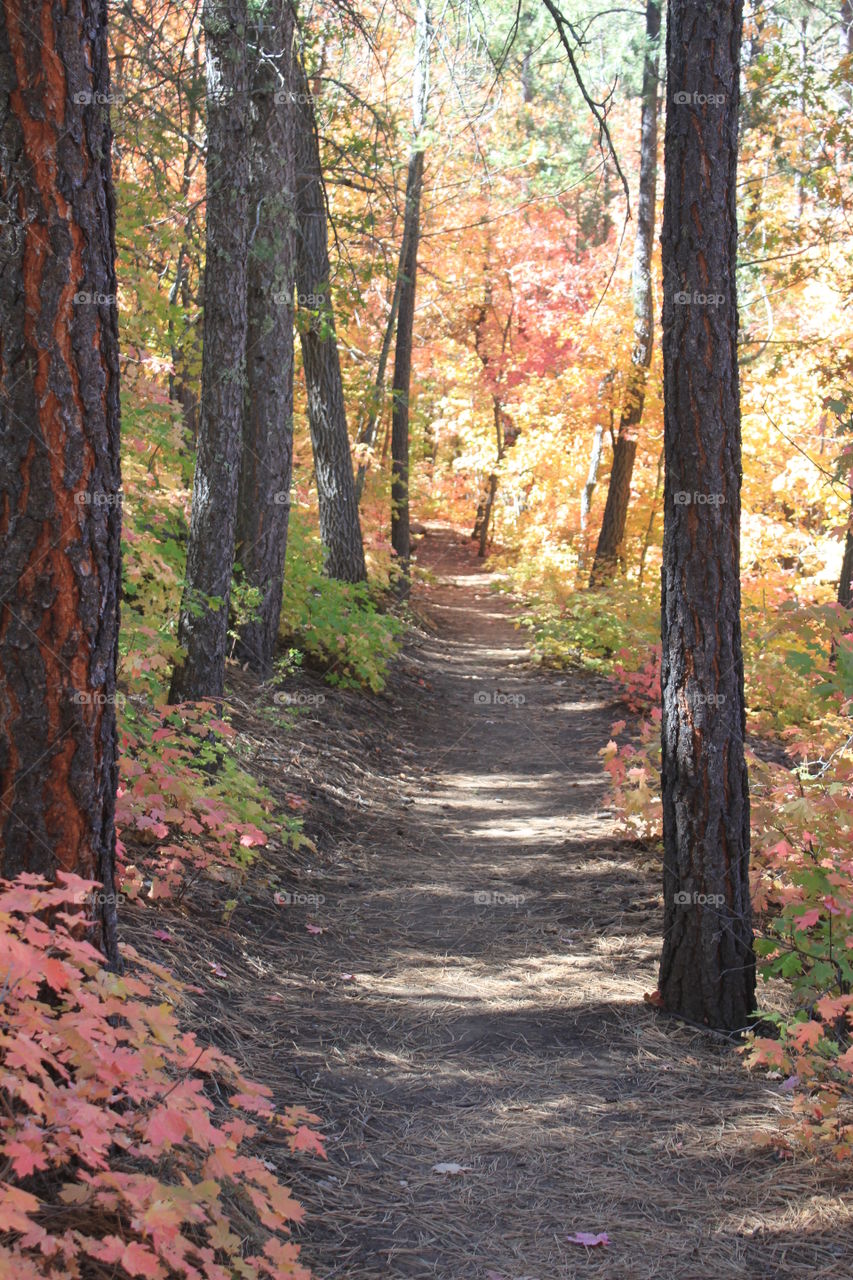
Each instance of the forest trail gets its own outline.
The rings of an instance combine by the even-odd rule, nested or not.
[[[435,582],[417,590],[412,604],[430,623],[407,648],[365,726],[365,695],[306,684],[328,695],[285,737],[258,746],[257,764],[311,792],[306,825],[317,851],[282,854],[294,903],[275,907],[261,885],[235,913],[225,933],[210,916],[190,947],[196,966],[211,945],[229,973],[226,1015],[213,1033],[285,1099],[318,1112],[328,1141],[328,1165],[307,1157],[280,1163],[309,1216],[301,1232],[305,1259],[320,1280],[559,1280],[575,1276],[703,1280],[707,1277],[849,1277],[853,1272],[853,1199],[828,1172],[784,1162],[757,1140],[789,1104],[777,1084],[747,1079],[729,1042],[665,1020],[642,1001],[655,988],[661,910],[657,870],[619,836],[606,805],[606,780],[598,754],[620,712],[605,681],[536,669],[513,622],[513,602],[489,592],[490,578],[463,535],[432,525],[417,554]],[[610,1243],[589,1249],[568,1241],[576,1232],[607,1233]],[[258,722],[247,715],[237,728],[259,734]],[[435,1171],[441,1164],[463,1166],[458,1174]]]

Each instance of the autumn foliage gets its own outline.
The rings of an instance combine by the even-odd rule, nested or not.
[[[314,1118],[297,1110],[277,1112],[267,1089],[248,1081],[231,1058],[180,1029],[176,1008],[181,988],[161,969],[126,951],[131,968],[121,975],[105,970],[101,955],[80,935],[81,908],[99,886],[62,873],[54,886],[30,874],[0,885],[0,969],[3,973],[0,1090],[0,1148],[4,1160],[0,1196],[0,1275],[9,1280],[72,1280],[93,1275],[214,1280],[309,1277],[288,1234],[303,1212],[280,1178],[277,1164],[252,1152],[269,1135],[269,1151],[322,1151],[322,1142],[310,1125]]]

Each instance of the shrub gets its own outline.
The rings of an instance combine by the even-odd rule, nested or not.
[[[298,1109],[276,1114],[268,1090],[245,1079],[234,1060],[180,1029],[171,1002],[155,999],[155,987],[165,988],[173,1001],[181,989],[165,970],[128,953],[148,970],[147,977],[106,971],[99,953],[81,937],[81,906],[100,886],[61,872],[56,886],[28,873],[0,884],[0,978],[2,982],[0,1147],[5,1163],[0,1189],[0,1274],[20,1280],[78,1280],[82,1276],[201,1280],[310,1279],[288,1234],[304,1214],[272,1165],[247,1152],[247,1144],[262,1126],[285,1131],[290,1149],[323,1152],[320,1137],[309,1127],[315,1118]]]
[[[380,611],[377,599],[367,583],[347,584],[328,577],[322,572],[322,549],[318,538],[296,511],[291,513],[282,613],[281,634],[285,641],[302,651],[311,665],[323,670],[327,681],[334,685],[367,687],[378,693],[384,686],[389,662],[398,650],[402,625],[398,619]]]

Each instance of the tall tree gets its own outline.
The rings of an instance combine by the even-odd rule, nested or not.
[[[293,448],[294,291],[295,275],[295,142],[292,67],[295,14],[287,0],[268,0],[257,12],[250,35],[253,112],[250,145],[250,221],[253,229],[248,268],[246,391],[237,528],[237,554],[246,584],[258,595],[239,631],[238,656],[263,676],[268,673],[273,659],[280,617],[288,530]]]
[[[651,364],[653,344],[652,259],[655,219],[657,158],[658,75],[661,15],[659,0],[647,0],[641,112],[641,142],[637,222],[632,275],[632,289],[634,320],[634,345],[614,450],[604,514],[591,574],[591,586],[599,585],[612,578],[622,555],[639,426],[642,420],[648,370]]]
[[[185,656],[173,673],[170,696],[172,702],[219,696],[223,693],[231,580],[233,564],[243,417],[247,313],[247,278],[249,149],[246,144],[248,124],[247,0],[205,0],[202,17],[206,44],[207,98],[207,159],[206,244],[201,401],[185,584],[177,634]]]
[[[7,3],[0,14],[2,260],[0,283],[0,514],[0,868],[5,877],[25,871],[52,877],[59,869],[103,882],[103,889],[91,906],[97,941],[112,962],[118,963],[114,882],[117,751],[115,704],[120,578],[120,489],[117,292],[114,264],[114,209],[111,170],[110,92],[105,0],[33,1],[25,7]]]
[[[514,443],[518,434],[509,415],[505,412],[503,402],[506,367],[505,362],[515,310],[510,273],[506,272],[509,300],[505,322],[500,322],[494,308],[491,275],[491,241],[487,236],[484,268],[485,284],[483,301],[478,309],[474,323],[474,345],[490,387],[496,448],[494,469],[488,475],[485,489],[478,506],[472,537],[478,544],[478,557],[484,558],[487,550],[489,529],[498,488],[498,471],[508,446]],[[491,327],[497,330],[499,348],[488,341],[489,319],[498,322]]]
[[[300,315],[299,329],[318,496],[320,532],[325,552],[325,570],[331,577],[355,583],[367,578],[346,417],[339,353],[331,304],[326,201],[313,96],[301,57],[294,57],[294,90],[292,99],[297,119],[296,156],[297,259],[296,282]]]
[[[613,439],[614,415],[612,388],[616,370],[611,369],[603,375],[598,388],[597,403],[590,460],[585,484],[581,492],[579,519],[580,536],[578,558],[578,575],[586,574],[587,569],[588,539],[588,523],[592,505],[592,500],[597,483],[602,452],[606,417],[608,431]]]
[[[383,404],[387,363],[394,336],[402,283],[402,277],[398,266],[394,289],[370,396],[367,401],[363,413],[363,420],[357,436],[358,444],[370,448],[373,444]],[[355,482],[357,502],[361,504],[368,466],[367,461],[362,459],[358,465]],[[405,259],[406,247],[403,242],[400,255],[401,262]]]
[[[420,216],[424,163],[424,136],[430,90],[430,52],[432,29],[429,0],[418,0],[416,22],[412,106],[412,122],[413,138],[407,173],[403,235],[398,273],[400,285],[392,392],[391,456],[392,460],[391,511],[391,539],[401,573],[400,584],[404,592],[408,582],[410,554],[409,487],[409,407],[417,264],[420,230]]]
[[[754,1008],[755,976],[749,885],[749,796],[744,751],[745,716],[740,616],[740,522],[741,444],[737,343],[736,251],[737,247],[736,186],[742,0],[668,0],[667,93],[663,227],[663,339],[666,461],[662,579],[662,786],[664,842],[664,937],[659,986],[664,1008],[697,1022],[731,1030],[745,1026]]]

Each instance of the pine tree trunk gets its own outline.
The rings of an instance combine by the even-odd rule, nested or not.
[[[651,363],[654,331],[651,275],[656,201],[658,77],[661,15],[659,0],[646,0],[646,50],[644,62],[641,117],[641,148],[637,224],[632,277],[634,316],[634,346],[614,452],[603,520],[592,568],[590,586],[601,585],[613,577],[622,556],[632,478],[637,448],[637,435],[643,414],[647,374]]]
[[[409,406],[419,232],[420,206],[424,155],[419,150],[410,158],[407,176],[404,241],[407,248],[401,271],[402,275],[398,313],[392,395],[391,455],[392,459],[391,512],[391,539],[401,573],[401,585],[408,581],[410,554],[409,469]]]
[[[237,509],[245,379],[249,160],[248,133],[247,0],[205,0],[203,12],[207,65],[207,179],[202,392],[185,583],[177,635],[186,655],[173,674],[170,696],[172,702],[222,696]]]
[[[299,328],[318,495],[320,532],[325,552],[325,570],[330,577],[354,583],[367,579],[345,410],[343,387],[331,300],[326,207],[313,98],[304,68],[298,56],[294,58],[293,107],[297,123],[296,151],[297,247],[297,291],[300,314]]]
[[[194,324],[191,336],[189,332],[181,333],[181,341],[175,342],[175,318],[170,318],[169,324],[172,370],[169,376],[169,398],[180,405],[185,437],[188,444],[195,449],[198,434],[198,379],[191,374],[192,358],[198,356],[199,330]],[[188,217],[184,227],[184,241],[179,249],[174,282],[169,294],[170,307],[180,303],[184,311],[183,319],[184,325],[198,301],[191,296],[189,285],[189,263],[192,247],[192,227],[195,221],[194,210]],[[187,137],[196,138],[199,125],[199,103],[202,67],[201,33],[194,27],[191,33],[190,84],[187,93],[187,118],[184,132]],[[188,201],[196,169],[196,147],[188,147],[185,151],[181,184],[181,197],[184,202]]]
[[[391,434],[392,477],[391,492],[391,540],[400,572],[399,589],[404,596],[408,591],[410,555],[409,466],[409,410],[417,264],[420,230],[420,212],[424,165],[422,132],[426,121],[429,100],[432,27],[429,0],[418,0],[417,8],[412,106],[413,146],[408,165],[405,204],[403,246],[399,271],[400,289],[394,366]]]
[[[662,775],[665,915],[660,987],[664,1008],[696,1022],[730,1030],[746,1025],[755,1006],[755,969],[749,888],[749,795],[744,753],[745,722],[739,572],[741,456],[735,267],[737,243],[736,190],[741,0],[725,0],[713,6],[691,0],[669,0],[667,48],[667,108],[663,231],[665,444],[664,535],[662,577]]]
[[[0,247],[3,263],[0,285],[0,524],[3,538],[0,566],[0,872],[8,878],[25,871],[52,877],[60,870],[101,881],[103,889],[89,905],[95,941],[114,965],[118,963],[114,872],[117,751],[115,703],[120,580],[120,490],[118,344],[106,2],[32,0],[28,7],[6,4],[0,17],[0,73],[3,85],[0,161]]]
[[[289,519],[293,445],[293,408],[295,241],[294,226],[295,192],[294,115],[291,101],[294,12],[287,0],[268,0],[252,34],[252,80],[254,112],[250,151],[250,221],[253,231],[248,268],[246,390],[237,528],[237,554],[245,583],[261,595],[248,620],[241,624],[236,655],[261,675],[269,674],[274,655],[280,617]]]

